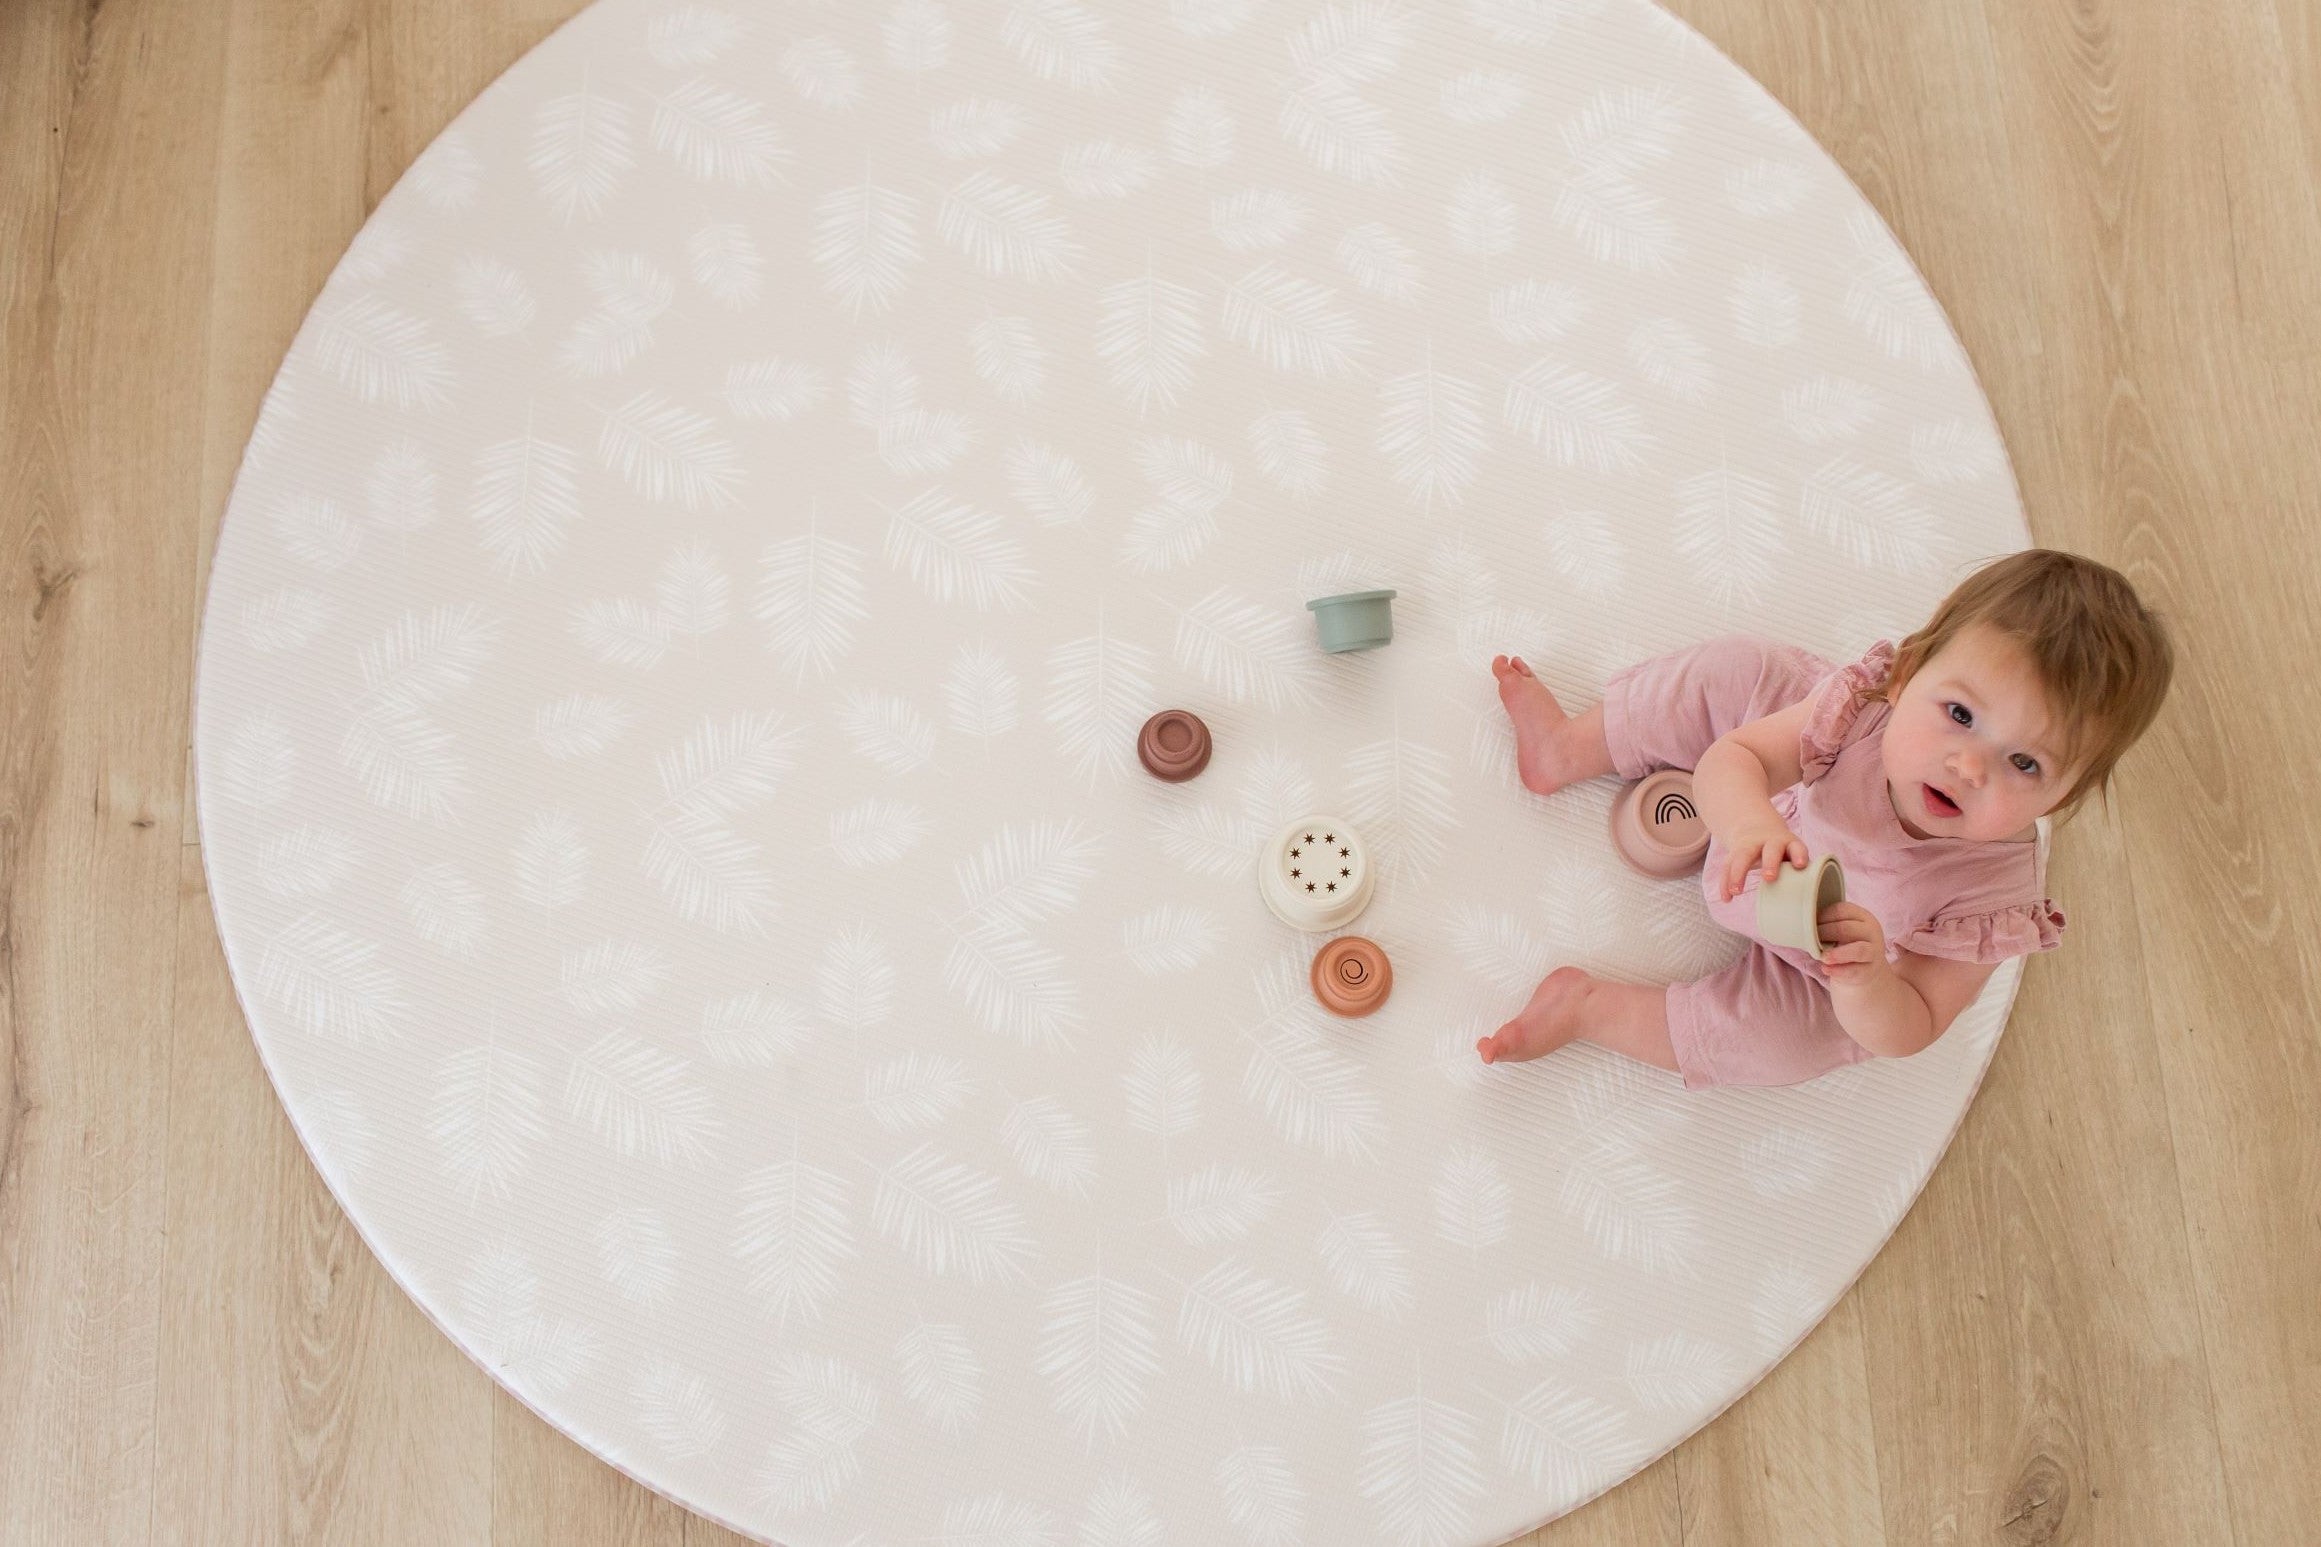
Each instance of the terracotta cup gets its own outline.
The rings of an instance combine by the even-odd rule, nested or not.
[[[1211,735],[1203,720],[1186,710],[1172,709],[1159,712],[1148,719],[1139,732],[1137,747],[1139,760],[1151,775],[1168,782],[1181,782],[1193,778],[1208,765],[1212,749]]]
[[[1823,958],[1823,949],[1818,930],[1819,912],[1845,900],[1844,868],[1835,856],[1824,855],[1799,869],[1784,861],[1773,882],[1761,883],[1757,892],[1756,917],[1758,935],[1766,942],[1806,950],[1816,961]]]
[[[1392,967],[1385,953],[1376,943],[1363,937],[1345,936],[1328,941],[1315,955],[1309,975],[1314,993],[1326,1009],[1341,1016],[1358,1017],[1372,1013],[1385,1002],[1392,988]]]

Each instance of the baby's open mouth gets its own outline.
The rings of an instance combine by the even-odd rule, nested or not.
[[[1932,815],[1943,818],[1955,817],[1961,814],[1962,808],[1946,794],[1930,784],[1922,785],[1922,795],[1925,806]]]

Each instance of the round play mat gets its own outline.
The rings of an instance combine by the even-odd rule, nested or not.
[[[232,495],[204,621],[196,723],[202,839],[221,936],[264,1064],[317,1167],[396,1281],[498,1381],[601,1457],[706,1515],[790,1547],[866,1542],[1485,1544],[1519,1534],[1621,1480],[1718,1413],[1812,1328],[1896,1226],[1971,1100],[2018,980],[2011,966],[1933,1050],[1786,1090],[1704,1092],[1589,1048],[1487,1068],[1473,1047],[1558,962],[1662,982],[1731,960],[1690,879],[1645,881],[1612,851],[1607,780],[1540,799],[1521,789],[1488,661],[1518,651],[1576,708],[1632,659],[1737,629],[1847,657],[1918,624],[1968,563],[2026,541],[2004,453],[1966,359],[1912,266],[1859,194],[1759,86],[1642,0],[913,0],[768,6],[603,0],[485,90],[385,198],[319,296],[268,397]],[[1312,812],[1358,829],[1371,901],[1341,932],[1375,943],[1392,992],[1360,1019],[1323,1010],[1308,969],[1325,938],[1283,924],[1258,893],[1260,849]],[[1390,588],[1391,643],[1325,654],[1309,599]],[[1164,780],[1139,759],[1142,728],[1173,708],[1205,728],[1207,764]],[[1161,755],[1197,762],[1182,720]]]

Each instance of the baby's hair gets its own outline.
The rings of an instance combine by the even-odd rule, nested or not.
[[[1973,573],[1942,602],[1927,625],[1900,641],[1887,680],[1866,691],[1865,697],[1892,697],[1934,656],[1969,626],[1983,625],[2014,641],[2028,657],[2058,719],[2065,768],[2081,764],[2079,775],[2054,810],[2058,821],[2071,816],[2090,792],[2101,793],[2108,810],[2108,785],[2114,766],[2156,718],[2171,682],[2174,651],[2168,631],[2120,573],[2092,559],[2056,550],[2030,549],[1990,562]]]

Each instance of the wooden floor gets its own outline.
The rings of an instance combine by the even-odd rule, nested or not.
[[[2116,803],[2059,835],[2054,887],[2074,918],[2071,947],[2031,963],[2010,1034],[1956,1144],[1893,1242],[1806,1345],[1721,1420],[1623,1487],[1532,1540],[1568,1544],[2296,1544],[2321,1538],[2321,826],[2312,813],[2321,736],[2321,0],[1677,0],[1680,11],[1789,103],[1886,213],[1958,324],[2014,452],[2036,538],[2123,566],[2176,623],[2184,661],[2172,707],[2126,767]],[[613,1474],[496,1391],[383,1276],[306,1163],[260,1070],[219,955],[186,798],[190,675],[208,551],[254,411],[310,300],[375,201],[456,110],[576,6],[567,0],[0,0],[0,1210],[0,1542],[703,1544],[736,1540]]]

